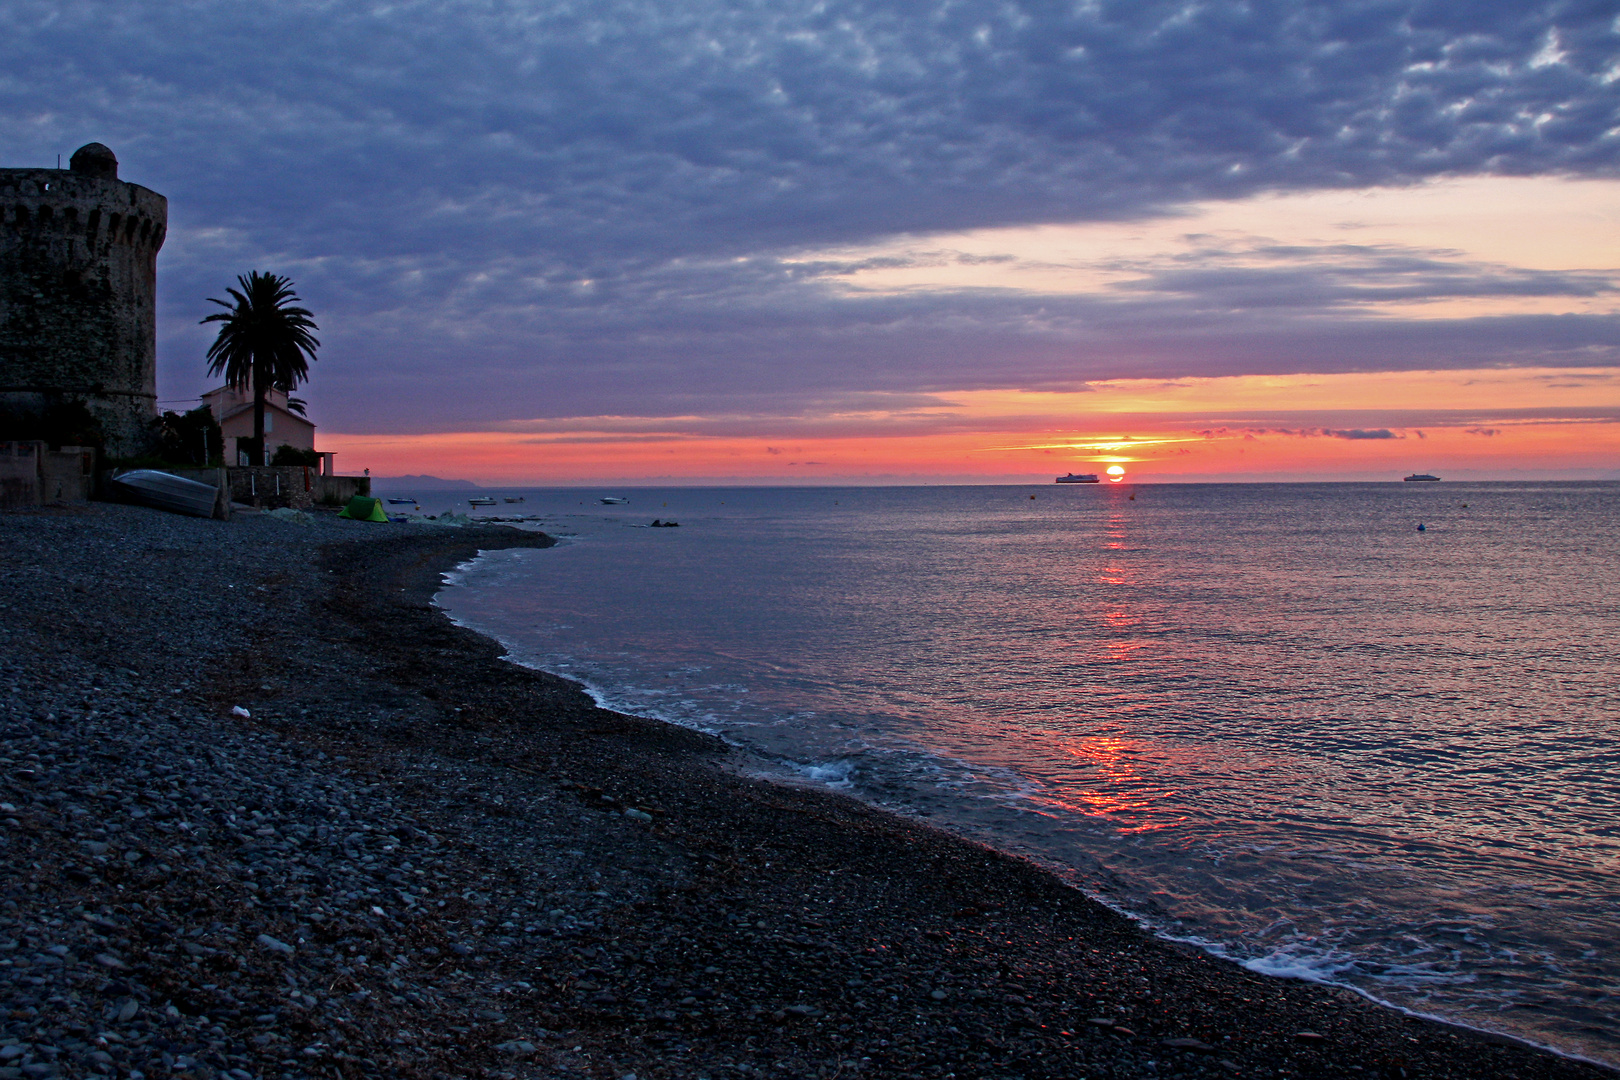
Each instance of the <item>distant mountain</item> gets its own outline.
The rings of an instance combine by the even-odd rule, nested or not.
[[[447,479],[429,475],[407,475],[395,477],[372,477],[372,488],[377,489],[402,490],[412,488],[420,488],[426,490],[459,490],[463,489],[480,490],[480,485],[467,480],[457,479]]]

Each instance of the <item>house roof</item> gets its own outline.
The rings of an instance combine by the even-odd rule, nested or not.
[[[265,406],[267,412],[273,412],[308,425],[312,428],[316,427],[308,418],[267,400]],[[253,403],[249,402],[227,410],[217,418],[217,422],[222,424],[227,420],[246,413],[251,414],[253,407]]]

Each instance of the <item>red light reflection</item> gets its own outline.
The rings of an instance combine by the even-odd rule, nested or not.
[[[1150,749],[1148,744],[1117,736],[1104,736],[1065,739],[1059,750],[1075,762],[1078,774],[1069,789],[1049,795],[1043,802],[1071,812],[1093,816],[1108,816],[1123,833],[1134,834],[1162,830],[1185,820],[1180,814],[1172,817],[1163,814],[1171,793],[1157,782],[1140,760]]]

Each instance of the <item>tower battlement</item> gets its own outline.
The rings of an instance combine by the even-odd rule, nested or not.
[[[55,402],[82,401],[103,424],[109,454],[134,454],[143,447],[156,411],[155,299],[156,257],[167,232],[167,199],[149,189],[117,179],[117,160],[106,147],[93,143],[75,152],[69,169],[0,169],[0,403],[12,409],[42,409]]]

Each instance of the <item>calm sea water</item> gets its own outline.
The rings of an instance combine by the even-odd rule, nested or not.
[[[755,753],[762,767],[842,789],[1039,860],[1169,936],[1195,941],[1258,970],[1343,983],[1391,1003],[1620,1064],[1620,484],[1385,484],[528,491],[520,508],[569,541],[555,550],[490,553],[454,575],[439,600],[457,620],[503,640],[514,660],[580,679],[609,707],[715,731]],[[599,493],[629,496],[627,506],[595,506]],[[653,517],[679,519],[680,529],[646,529]]]

